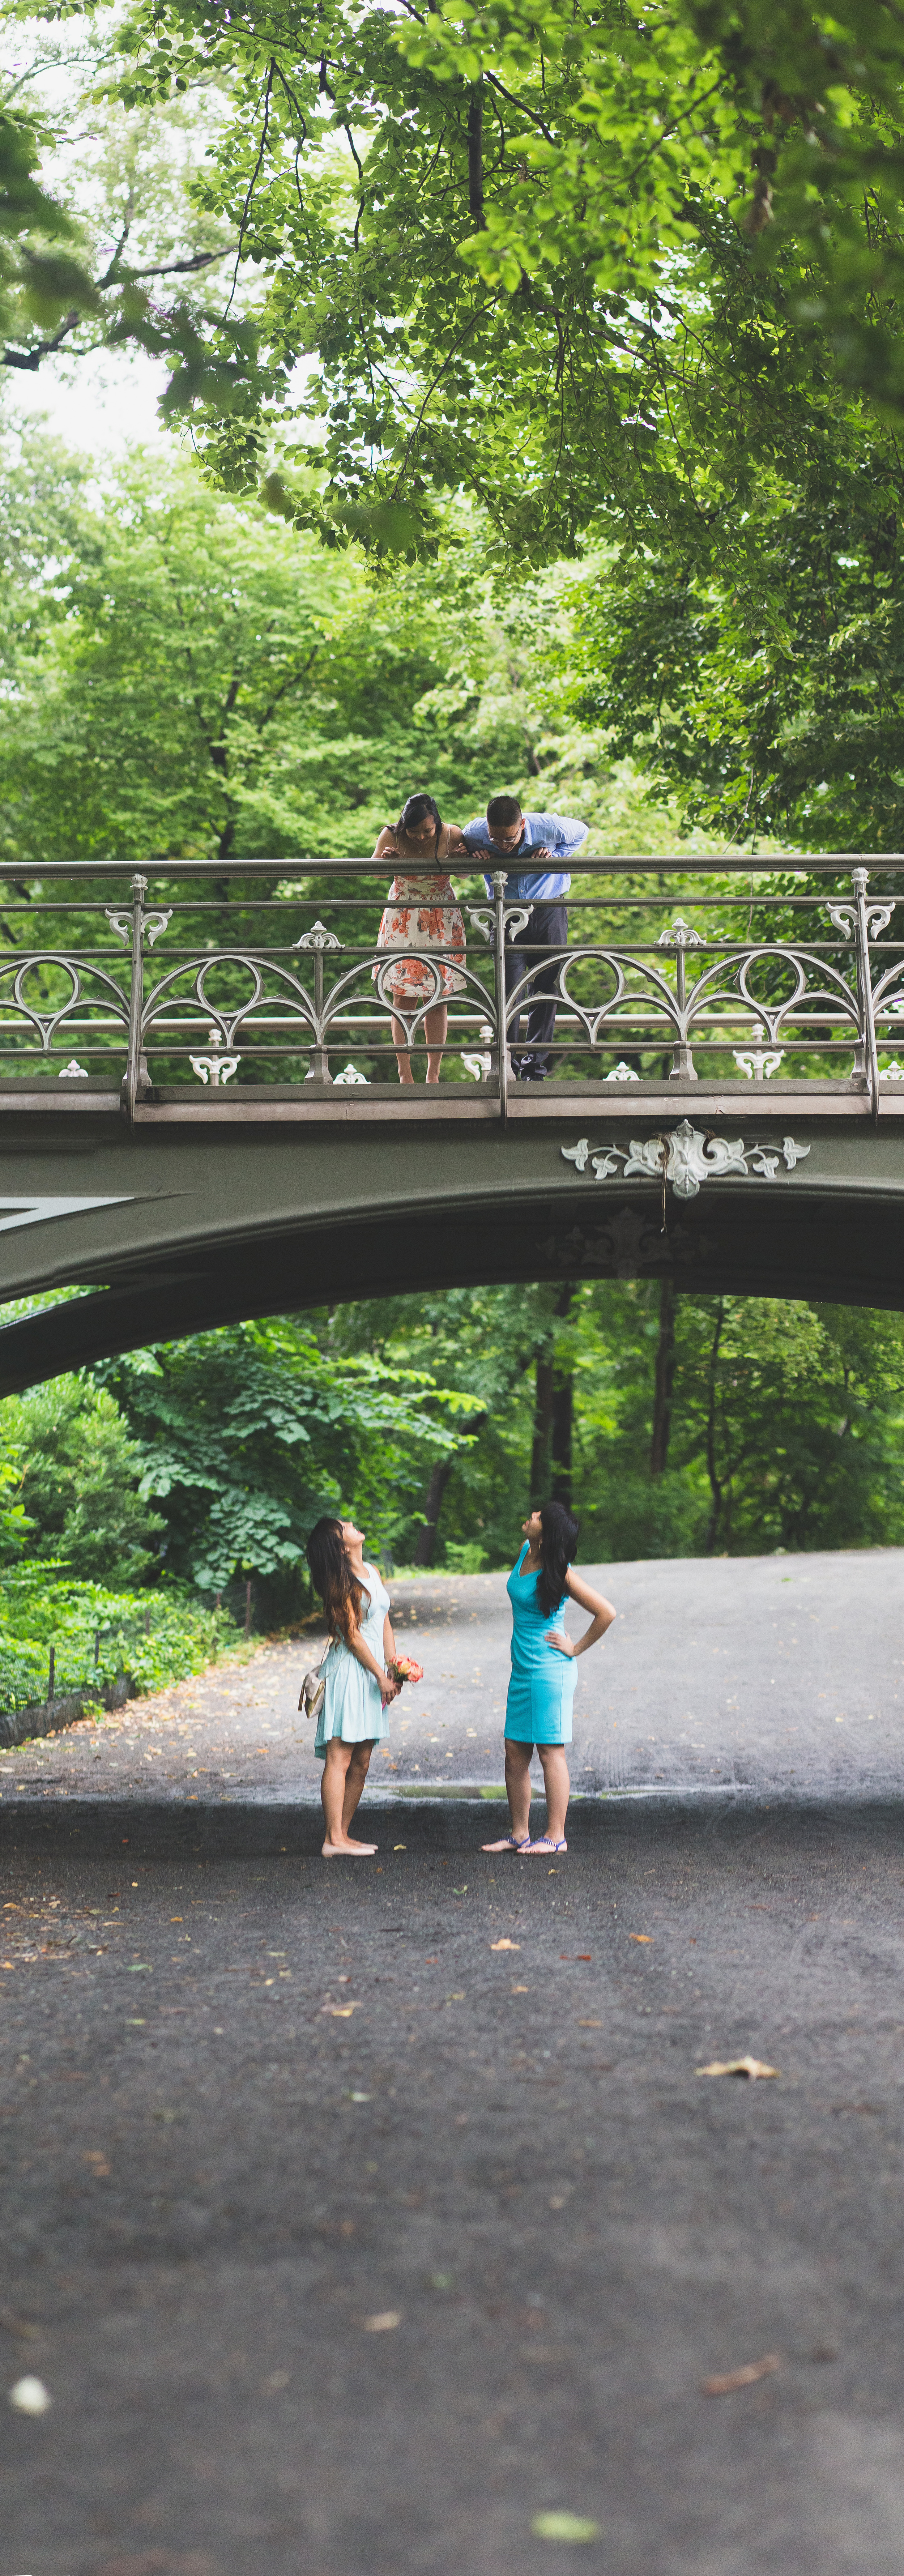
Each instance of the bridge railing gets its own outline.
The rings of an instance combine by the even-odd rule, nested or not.
[[[203,1116],[229,1087],[230,1114],[248,1114],[249,1096],[317,1105],[344,1085],[398,1098],[399,1070],[420,1073],[429,1048],[439,1053],[438,1009],[447,1010],[441,1086],[473,1086],[503,1123],[525,1055],[545,1062],[548,1096],[605,1083],[639,1103],[662,1086],[772,1084],[776,1107],[786,1086],[859,1096],[875,1118],[904,1074],[893,1047],[904,1042],[904,937],[884,936],[904,905],[895,892],[904,859],[881,856],[870,867],[830,854],[753,867],[749,859],[582,861],[579,884],[598,888],[570,898],[567,949],[532,935],[535,906],[507,900],[505,875],[493,873],[491,895],[477,883],[431,911],[424,945],[382,946],[379,927],[387,873],[367,862],[293,861],[291,868],[192,862],[125,877],[119,868],[0,870],[5,958],[0,951],[0,1105],[57,1097],[87,1105],[115,1091],[128,1118],[158,1103]],[[546,1032],[531,1031],[529,1014],[546,1004]]]

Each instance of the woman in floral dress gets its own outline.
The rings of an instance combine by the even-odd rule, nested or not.
[[[472,864],[459,826],[442,822],[435,799],[422,793],[408,799],[396,826],[381,830],[373,856],[395,860],[395,873],[379,929],[377,947],[395,953],[388,968],[374,967],[372,976],[399,1006],[399,1014],[391,1019],[400,1083],[411,1084],[410,1019],[434,994],[435,1006],[426,1010],[422,1025],[428,1050],[427,1083],[438,1084],[449,1019],[444,995],[465,989],[465,978],[454,970],[464,964],[465,930],[446,869],[450,856],[462,856],[469,872]],[[432,962],[425,957],[411,951],[428,951]],[[407,1006],[408,1027],[402,1016]]]

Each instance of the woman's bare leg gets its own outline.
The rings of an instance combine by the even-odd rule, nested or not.
[[[400,1020],[393,1015],[391,1024],[393,1044],[397,1052],[397,1064],[400,1083],[410,1085],[413,1081],[410,1053],[407,1048],[408,1031]]]
[[[520,1840],[528,1837],[531,1796],[530,1763],[533,1748],[530,1744],[505,1738],[505,1778],[510,1814],[512,1836]],[[509,1837],[481,1847],[487,1851],[502,1851],[509,1847]]]
[[[347,1771],[342,1811],[342,1833],[348,1838],[349,1828],[357,1808],[366,1780],[372,1752],[372,1741],[368,1740],[350,1748],[351,1756]]]
[[[543,1770],[547,1809],[546,1833],[552,1841],[563,1840],[570,1792],[570,1781],[566,1754],[561,1746],[539,1745],[538,1750]]]
[[[448,1012],[445,1003],[436,1006],[425,1014],[424,1027],[428,1050],[427,1084],[439,1083],[443,1049],[446,1043],[448,1026]]]
[[[343,1744],[342,1739],[334,1737],[327,1743],[321,1787],[321,1796],[326,1829],[322,1852],[325,1857],[341,1854],[358,1857],[372,1855],[377,1845],[361,1843],[349,1837],[344,1820],[349,1776],[354,1755],[370,1748]],[[366,1775],[366,1764],[351,1809],[353,1815]]]

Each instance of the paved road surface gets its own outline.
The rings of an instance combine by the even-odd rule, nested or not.
[[[622,1614],[602,1654],[581,1663],[575,1778],[609,1793],[574,1806],[570,1853],[559,1865],[485,1859],[476,1848],[493,1806],[460,1795],[464,1781],[497,1781],[507,1639],[498,1577],[401,1587],[406,1632],[428,1669],[379,1769],[379,1861],[365,1867],[319,1861],[313,1758],[295,1715],[299,1650],[274,1649],[112,1721],[0,1759],[4,1932],[0,1969],[1,2385],[38,2374],[54,2401],[39,2421],[3,2405],[0,2576],[517,2576],[576,2565],[604,2576],[900,2576],[904,2560],[904,2331],[900,2191],[904,2035],[898,1553],[618,1568],[606,1580]],[[761,2083],[699,2076],[698,2066],[749,2051],[781,2071]],[[781,2366],[731,2394],[708,2396],[702,2382],[772,2355]],[[532,2525],[563,2512],[598,2531],[573,2545]]]
[[[904,1549],[741,1560],[647,1562],[588,1570],[615,1602],[619,1616],[603,1645],[578,1663],[572,1772],[575,1791],[665,1795],[677,1787],[701,1797],[723,1789],[859,1796],[904,1788]],[[297,1713],[300,1674],[319,1654],[324,1640],[314,1632],[299,1643],[261,1650],[249,1666],[224,1666],[157,1699],[134,1701],[99,1728],[82,1726],[0,1758],[3,1801],[21,1794],[119,1795],[139,1789],[182,1800],[317,1799],[321,1772],[312,1750],[314,1728]],[[375,1754],[371,1777],[376,1793],[502,1785],[504,1714],[511,1630],[502,1574],[398,1583],[393,1594],[396,1631],[425,1664],[425,1683],[405,1693],[392,1714],[390,1742]],[[572,1610],[566,1622],[575,1636],[587,1622]]]

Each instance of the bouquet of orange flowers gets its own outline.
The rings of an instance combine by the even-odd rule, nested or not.
[[[423,1668],[413,1656],[403,1653],[393,1661],[388,1668],[390,1675],[400,1685],[406,1682],[417,1683],[423,1680]]]

